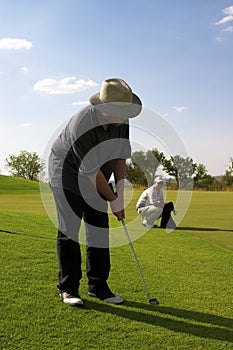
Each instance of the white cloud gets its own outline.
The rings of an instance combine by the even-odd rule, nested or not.
[[[21,128],[27,128],[31,126],[33,124],[29,123],[23,123],[19,125]]]
[[[224,38],[220,36],[217,36],[216,39],[216,41],[220,43],[224,41]]]
[[[233,5],[232,5],[228,7],[221,11],[228,15],[233,15]]]
[[[172,106],[172,107],[175,111],[179,113],[185,111],[183,110],[187,110],[187,107],[185,106]]]
[[[21,71],[27,73],[28,72],[28,68],[24,66],[25,67],[21,67]]]
[[[27,39],[11,38],[4,38],[0,39],[0,49],[11,50],[17,50],[24,49],[28,50],[31,49],[32,45],[32,43],[31,42],[26,40]]]
[[[220,20],[216,23],[217,25],[224,24],[228,22],[233,20],[233,15],[229,16],[226,16]]]
[[[89,101],[85,100],[87,101],[77,101],[79,102],[74,101],[72,104],[72,106],[80,106],[89,104]]]
[[[233,32],[233,26],[228,26],[228,27],[222,30],[222,31],[227,32]]]
[[[41,91],[50,94],[59,94],[57,95],[66,94],[70,94],[87,90],[87,89],[98,86],[99,85],[95,82],[91,80],[78,80],[74,77],[65,77],[64,79],[58,80],[50,78],[46,78],[42,80],[37,81],[34,85],[34,90],[37,91]]]
[[[216,25],[219,25],[224,24],[228,22],[233,20],[233,5],[231,6],[230,6],[226,8],[223,10],[222,11],[226,16],[222,18],[222,19],[217,22],[216,21]]]

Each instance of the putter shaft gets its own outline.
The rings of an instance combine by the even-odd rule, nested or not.
[[[124,228],[126,235],[128,239],[129,244],[135,260],[140,276],[144,286],[144,288],[146,292],[148,299],[149,303],[151,299],[151,298],[143,275],[137,258],[132,242],[126,226],[126,225],[123,218],[122,220],[122,224]]]

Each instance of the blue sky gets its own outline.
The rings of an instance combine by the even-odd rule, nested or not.
[[[100,89],[101,83],[107,77],[122,77],[142,99],[144,107],[157,112],[174,128],[183,141],[189,155],[195,162],[204,164],[212,176],[224,173],[233,154],[232,132],[233,128],[233,68],[233,1],[199,0],[124,0],[113,1],[109,0],[61,1],[48,0],[34,1],[25,0],[19,1],[0,0],[0,98],[0,171],[4,173],[4,159],[11,154],[16,154],[25,149],[42,155],[55,130],[85,104],[89,97]],[[154,145],[145,138],[143,146],[151,149]],[[151,125],[145,125],[149,130]]]

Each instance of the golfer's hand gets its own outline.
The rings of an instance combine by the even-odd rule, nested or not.
[[[110,202],[111,209],[113,214],[117,217],[118,220],[121,220],[125,218],[125,215],[123,203],[117,198],[116,199]]]
[[[154,203],[155,208],[156,207],[160,207],[163,208],[164,206],[164,202],[158,201]]]

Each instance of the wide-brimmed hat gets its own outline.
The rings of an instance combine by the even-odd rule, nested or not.
[[[133,93],[131,88],[129,86],[124,80],[117,78],[111,78],[103,81],[100,92],[95,94],[91,96],[89,100],[92,105],[96,106],[98,110],[106,113],[112,116],[123,116],[127,118],[132,118],[137,116],[141,111],[142,107],[142,103],[140,99],[137,95]]]

